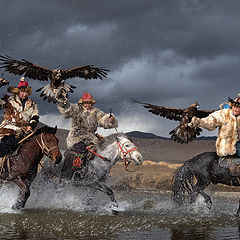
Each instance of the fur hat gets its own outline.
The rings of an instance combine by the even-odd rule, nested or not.
[[[85,92],[79,100],[78,103],[82,104],[85,103],[91,103],[92,105],[96,103],[95,99],[92,97],[90,93],[86,92]]]
[[[237,96],[234,100],[229,97],[228,98],[229,102],[232,108],[233,105],[239,107],[240,107],[240,96]]]
[[[18,85],[18,87],[11,86],[8,88],[8,92],[12,93],[13,94],[17,94],[21,91],[25,91],[28,92],[29,95],[33,94],[32,93],[32,88],[29,86],[27,80],[26,82],[24,77],[22,77],[21,76],[20,81]]]

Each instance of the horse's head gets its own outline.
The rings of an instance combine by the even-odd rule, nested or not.
[[[51,127],[46,126],[41,129],[41,133],[37,135],[37,141],[39,145],[42,150],[43,154],[47,155],[47,156],[53,160],[53,162],[57,164],[60,163],[61,159],[62,159],[62,155],[59,148],[58,143],[59,141],[55,134],[57,130],[57,125],[55,128],[51,128]]]
[[[132,141],[124,135],[122,135],[115,137],[117,138],[117,142],[119,149],[120,157],[124,160],[126,165],[130,163],[131,162],[137,165],[141,165],[143,163],[143,159],[142,155],[139,151],[138,149]]]

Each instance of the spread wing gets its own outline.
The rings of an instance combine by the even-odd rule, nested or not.
[[[16,75],[24,75],[24,77],[27,77],[32,79],[44,81],[48,81],[50,78],[52,71],[48,69],[34,64],[24,59],[21,60],[23,61],[16,60],[8,56],[7,55],[3,56],[0,55],[0,68],[4,68],[6,72],[7,71]]]
[[[168,119],[177,121],[181,121],[182,117],[183,117],[184,109],[179,109],[166,107],[154,105],[147,103],[138,101],[132,98],[131,99],[132,101],[136,103],[142,104],[145,108],[149,109],[148,111],[154,114]]]
[[[174,141],[176,141],[180,143],[187,143],[199,136],[202,131],[202,129],[198,127],[191,127],[188,125],[191,121],[191,118],[194,116],[201,118],[207,117],[210,113],[214,112],[214,110],[202,110],[192,111],[190,114],[190,108],[185,109],[181,109],[171,108],[154,105],[147,103],[138,101],[131,98],[133,102],[135,102],[143,105],[145,108],[149,109],[148,111],[152,113],[166,118],[171,120],[175,120],[180,122],[180,124],[175,128],[171,131],[169,133]]]
[[[101,79],[101,80],[107,76],[107,72],[109,72],[109,70],[104,68],[99,68],[95,67],[92,65],[88,65],[86,66],[80,66],[66,70],[63,71],[62,76],[64,80],[71,78],[77,77],[87,79]]]
[[[207,117],[207,116],[215,111],[216,110],[197,110],[196,114],[194,115],[199,118],[203,118]]]

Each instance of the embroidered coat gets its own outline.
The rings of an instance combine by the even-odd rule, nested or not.
[[[1,99],[0,100],[0,109],[4,109],[4,121],[1,123],[0,128],[0,138],[1,138],[5,135],[9,135],[13,134],[17,136],[21,134],[22,132],[22,127],[30,125],[34,129],[36,126],[38,122],[39,117],[39,113],[37,104],[29,98],[28,97],[26,101],[24,107],[18,95],[17,94],[15,95],[7,96]]]
[[[96,144],[98,141],[96,134],[97,127],[102,127],[106,129],[115,128],[118,126],[118,121],[115,119],[114,123],[109,122],[109,114],[107,114],[97,108],[93,107],[91,111],[84,108],[82,104],[74,104],[70,103],[67,108],[62,106],[61,104],[58,104],[58,108],[61,114],[66,118],[72,118],[71,127],[70,131],[67,138],[67,146],[69,149],[76,143],[83,141],[87,145],[91,143]]]
[[[223,109],[216,111],[209,115],[208,117],[204,118],[199,118],[193,117],[192,122],[195,126],[197,125],[211,131],[212,130],[216,129],[218,126],[219,130],[218,137],[216,143],[216,147],[217,155],[220,156],[234,155],[236,152],[236,144],[238,140],[239,142],[240,126],[240,116],[234,116],[231,109]]]

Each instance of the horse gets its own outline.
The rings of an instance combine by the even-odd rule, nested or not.
[[[73,164],[74,154],[69,154],[68,150],[64,153],[65,157],[64,161],[61,168],[61,178],[66,180],[67,179],[80,184],[80,185],[89,187],[95,190],[98,190],[105,193],[110,197],[112,204],[112,210],[116,212],[118,208],[118,204],[115,198],[112,190],[104,183],[111,169],[115,164],[118,160],[122,159],[125,163],[125,168],[131,162],[137,165],[141,165],[143,162],[143,157],[134,144],[127,136],[121,133],[118,133],[107,136],[96,145],[96,152],[90,150],[94,155],[94,159],[90,160],[89,158],[87,161],[87,166],[83,175],[81,170],[77,171],[72,169]]]
[[[212,201],[209,195],[204,192],[204,189],[207,188],[210,183],[217,184],[219,183],[230,186],[240,186],[239,177],[231,176],[229,168],[225,167],[221,167],[219,164],[219,156],[214,152],[205,152],[200,154],[185,162],[177,171],[174,177],[172,192],[173,192],[173,200],[176,204],[180,206],[184,204],[185,197],[186,195],[190,196],[190,203],[192,204],[195,202],[198,195],[201,195],[204,199],[208,208],[211,209]],[[236,214],[239,215],[240,211],[240,203]]]
[[[37,174],[38,169],[38,165],[45,154],[47,156],[56,164],[60,163],[62,156],[58,146],[59,141],[55,134],[57,130],[57,127],[53,128],[45,126],[36,131],[34,134],[22,142],[18,149],[16,153],[11,154],[5,162],[1,170],[0,179],[9,181],[13,182],[18,185],[19,189],[18,197],[11,209],[17,210],[25,207],[26,202],[30,195],[30,187],[32,182],[35,178]]]

